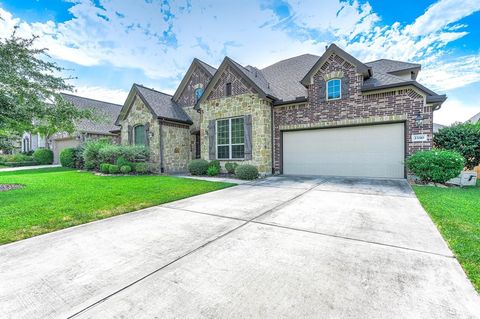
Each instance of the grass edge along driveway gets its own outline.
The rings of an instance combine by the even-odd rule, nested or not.
[[[460,263],[477,291],[480,292],[480,182],[475,187],[455,188],[442,188],[430,186],[412,186],[419,200],[424,208],[428,213]]]
[[[0,172],[0,183],[18,183],[26,186],[22,189],[0,192],[0,244],[3,244],[117,215],[225,188],[233,186],[236,184],[205,181],[168,176],[149,175],[141,176],[98,176],[88,172],[84,172],[62,168],[50,168],[46,169],[28,170],[9,172]]]

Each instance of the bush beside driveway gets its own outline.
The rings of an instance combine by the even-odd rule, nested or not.
[[[98,176],[91,173],[59,168],[8,172],[0,172],[0,184],[24,184],[25,188],[0,193],[0,245],[10,242],[108,217],[205,193],[234,185],[230,183],[213,182],[164,176]]]
[[[456,188],[441,188],[429,186],[413,186],[415,192],[419,200],[431,217],[445,239],[455,254],[477,291],[480,291],[480,181],[476,187]]]

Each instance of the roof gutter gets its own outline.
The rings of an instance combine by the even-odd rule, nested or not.
[[[286,100],[288,101],[278,100],[274,101],[273,106],[278,106],[290,104],[306,102],[308,101],[307,97],[297,97],[293,100]]]

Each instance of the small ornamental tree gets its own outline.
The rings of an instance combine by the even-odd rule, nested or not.
[[[61,92],[74,90],[67,82],[70,78],[58,76],[65,70],[53,62],[48,61],[47,48],[37,48],[36,44],[37,36],[27,39],[16,36],[16,29],[9,38],[0,39],[0,132],[6,132],[10,135],[20,135],[26,131],[39,133],[47,138],[57,132],[64,132],[73,133],[75,126],[75,122],[81,119],[93,119],[93,114],[91,110],[77,108],[63,98]]]
[[[458,152],[465,158],[465,166],[467,169],[471,169],[480,164],[480,124],[464,123],[458,123],[451,126],[440,129],[434,136],[433,140],[435,147]]]

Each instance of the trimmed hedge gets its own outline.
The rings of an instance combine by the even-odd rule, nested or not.
[[[105,174],[109,174],[110,172],[110,165],[112,165],[107,163],[104,163],[100,164],[100,172],[104,173]]]
[[[188,169],[191,175],[206,175],[209,167],[209,162],[205,160],[201,159],[196,159],[191,161],[190,161],[188,165]]]
[[[118,159],[122,158],[126,161],[131,162],[144,162],[148,161],[149,157],[149,151],[146,147],[142,146],[118,145],[107,145],[100,149],[98,154],[100,162],[106,163],[115,164]]]
[[[118,165],[111,164],[113,165],[109,165],[109,173],[112,174],[116,174],[120,172],[120,169]]]
[[[235,170],[235,176],[240,179],[247,180],[252,180],[257,178],[258,176],[258,170],[255,166],[248,164],[241,164],[243,165],[238,165]]]
[[[39,164],[35,161],[24,161],[22,162],[5,162],[1,164],[8,167],[15,167],[30,166],[34,166]]]
[[[73,148],[66,148],[60,152],[60,162],[63,167],[74,168],[75,168],[75,149]]]
[[[465,161],[461,154],[455,151],[439,150],[432,150],[428,151],[419,151],[410,156],[406,161],[407,168],[423,182],[427,182],[444,183],[453,178],[457,177],[461,172],[464,169]]]
[[[120,167],[120,172],[124,174],[129,174],[132,170],[131,166],[127,165],[124,165]]]
[[[219,173],[221,169],[220,161],[218,160],[212,160],[211,162],[210,160],[208,167],[211,168],[209,167],[214,167],[218,169]]]
[[[100,161],[99,154],[100,149],[104,148],[111,143],[109,139],[99,139],[95,140],[90,140],[86,142],[83,146],[83,151],[82,155],[84,162],[84,167],[88,170],[92,170],[99,169],[102,162]]]
[[[139,163],[135,164],[135,172],[139,174],[144,174],[148,173],[148,167],[147,163]]]
[[[225,164],[225,168],[229,174],[235,174],[235,170],[238,166],[240,164],[233,162],[228,162]]]
[[[38,148],[40,149],[35,150],[33,154],[33,157],[36,162],[41,165],[49,165],[53,163],[53,159],[54,155],[53,156],[53,151],[48,149],[42,148]]]

